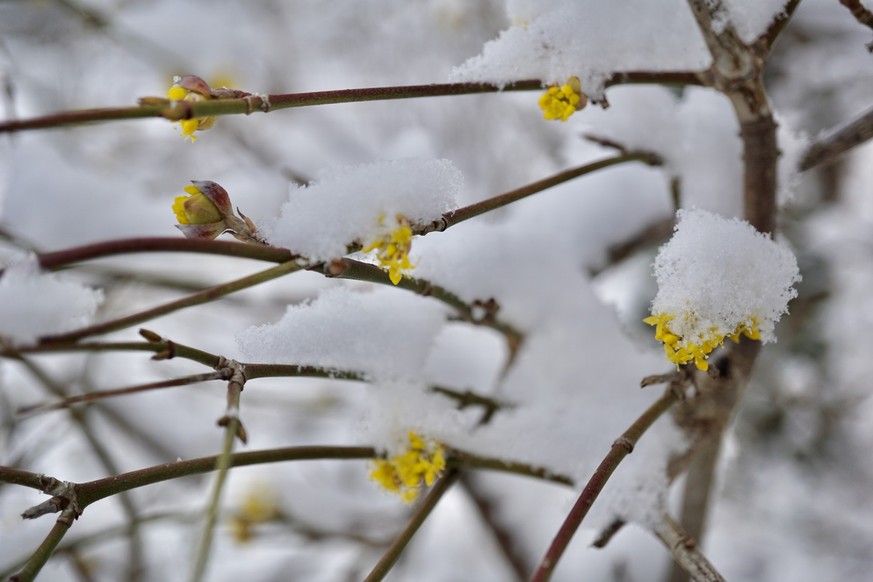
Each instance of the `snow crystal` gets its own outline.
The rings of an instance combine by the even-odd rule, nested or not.
[[[372,377],[416,377],[424,366],[435,337],[443,325],[444,317],[442,305],[434,301],[390,288],[382,288],[367,292],[354,292],[344,287],[338,287],[324,292],[312,302],[289,306],[281,321],[248,329],[237,336],[237,343],[244,354],[260,362],[319,366],[327,369],[359,372]]]
[[[35,257],[29,257],[6,268],[0,279],[0,337],[17,345],[32,344],[41,336],[69,331],[87,324],[93,316],[104,295],[100,291],[86,287],[76,282],[55,274],[42,273]]]
[[[705,70],[711,60],[700,32],[685,2],[681,0],[604,2],[596,0],[577,1],[573,2],[547,2],[538,9],[528,2],[511,3],[510,9],[517,9],[518,15],[509,14],[517,24],[486,44],[481,55],[470,59],[452,71],[451,79],[458,81],[475,81],[505,84],[522,79],[540,79],[549,84],[561,83],[571,76],[579,76],[587,93],[597,96],[604,80],[614,72],[634,70]]]
[[[456,206],[456,197],[463,183],[462,174],[448,160],[426,160],[406,159],[339,168],[325,174],[306,187],[292,186],[289,201],[282,206],[280,217],[265,226],[266,238],[271,244],[286,247],[311,259],[326,260],[347,254],[347,245],[358,242],[363,244],[383,234],[380,230],[380,217],[392,217],[401,214],[414,223],[429,223]]]
[[[757,324],[762,342],[775,342],[774,325],[787,310],[788,301],[798,294],[791,286],[800,280],[796,259],[790,250],[776,243],[768,236],[757,231],[748,223],[735,218],[727,219],[705,211],[695,209],[690,211],[680,210],[674,236],[659,251],[654,264],[654,272],[659,289],[652,306],[652,313],[675,315],[669,324],[672,332],[683,338],[715,335],[723,337],[732,333],[742,324],[750,325]]]

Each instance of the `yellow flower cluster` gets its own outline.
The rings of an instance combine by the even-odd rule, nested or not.
[[[282,519],[282,512],[274,493],[266,487],[260,486],[248,491],[239,510],[230,518],[230,526],[234,539],[240,544],[249,542],[254,536],[254,529],[258,525]]]
[[[574,76],[561,86],[550,86],[540,97],[538,102],[546,120],[556,120],[567,121],[572,114],[581,109],[587,104],[587,100],[581,88],[580,80]]]
[[[367,253],[375,250],[380,266],[387,269],[392,284],[396,285],[402,280],[403,272],[415,268],[409,258],[408,254],[411,248],[413,233],[408,219],[399,213],[396,217],[398,226],[389,233],[378,238],[363,248],[362,252]],[[384,223],[384,215],[379,215],[379,225]]]
[[[400,494],[404,502],[411,503],[418,497],[423,488],[432,485],[437,476],[444,470],[446,464],[442,445],[432,441],[428,443],[414,431],[408,432],[409,448],[404,452],[387,459],[380,459],[375,461],[370,477],[389,492]]]
[[[655,339],[663,342],[666,355],[669,360],[679,366],[693,361],[696,367],[702,371],[708,370],[708,355],[716,348],[723,344],[725,337],[730,338],[733,342],[738,342],[741,335],[753,340],[761,340],[758,322],[755,317],[750,317],[748,321],[739,324],[732,333],[722,334],[715,328],[711,328],[705,333],[699,333],[694,341],[676,334],[669,326],[669,322],[675,318],[674,314],[662,313],[645,318],[643,321],[647,324],[655,326]],[[693,318],[692,314],[686,314],[685,318]]]

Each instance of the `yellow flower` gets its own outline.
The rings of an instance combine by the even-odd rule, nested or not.
[[[413,233],[408,220],[402,214],[396,215],[397,226],[389,233],[377,238],[361,250],[366,253],[375,250],[380,266],[387,269],[392,284],[396,285],[402,280],[403,272],[411,270],[415,267],[411,262],[408,255],[411,248]],[[384,223],[384,215],[379,215],[379,225]]]
[[[208,84],[202,79],[193,75],[187,75],[182,77],[174,77],[174,83],[167,92],[167,98],[173,101],[180,101],[195,102],[213,99],[214,95]],[[188,138],[192,143],[198,138],[194,135],[194,131],[204,131],[211,128],[215,123],[217,117],[211,116],[180,120],[181,135]]]
[[[195,185],[188,185],[183,190],[188,194],[175,197],[172,208],[179,223],[183,225],[215,223],[219,221],[223,218],[223,214],[216,204],[208,197]]]
[[[587,103],[587,99],[581,88],[581,83],[578,77],[573,76],[562,86],[550,86],[540,97],[538,103],[543,112],[544,119],[567,121],[570,116],[578,110],[584,108]]]
[[[708,355],[723,343],[726,336],[738,343],[741,334],[752,340],[761,340],[758,321],[756,317],[752,316],[745,322],[740,323],[731,333],[725,334],[713,327],[704,332],[700,332],[694,337],[684,338],[670,329],[669,322],[676,318],[674,314],[660,313],[644,318],[643,323],[655,326],[655,339],[664,343],[666,357],[678,366],[693,362],[698,369],[702,371],[708,370]],[[694,314],[687,313],[683,316],[686,321],[695,321]]]
[[[433,441],[429,442],[411,430],[408,434],[409,445],[407,450],[392,457],[374,461],[370,477],[386,490],[393,493],[399,494],[404,502],[410,503],[418,497],[422,489],[431,485],[444,469],[446,464],[442,445]]]
[[[282,513],[279,503],[274,492],[266,486],[257,486],[247,492],[239,509],[230,519],[230,526],[234,537],[238,543],[245,543],[251,540],[254,534],[254,530],[257,525],[281,519]]]

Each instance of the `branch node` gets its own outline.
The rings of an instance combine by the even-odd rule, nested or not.
[[[615,447],[621,447],[627,450],[627,454],[633,453],[634,448],[634,442],[629,438],[625,436],[622,436],[615,440],[612,446]]]
[[[53,496],[51,498],[35,506],[26,509],[20,516],[24,519],[35,519],[44,515],[52,513],[63,512],[59,519],[67,519],[70,523],[82,513],[78,502],[74,483],[60,480],[40,474],[39,479],[40,488],[43,493]]]

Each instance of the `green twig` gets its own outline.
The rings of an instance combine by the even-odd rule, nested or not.
[[[30,582],[34,580],[53,553],[57,546],[69,530],[76,517],[74,512],[68,509],[63,511],[56,521],[52,529],[40,545],[34,552],[27,561],[21,571],[11,577],[9,582]]]
[[[235,441],[242,430],[242,426],[239,416],[240,398],[243,388],[244,377],[233,377],[228,384],[228,402],[222,453],[218,457],[216,468],[217,473],[210,498],[206,508],[206,517],[190,580],[194,582],[199,582],[203,579],[211,550],[215,526],[218,520],[221,498],[231,464],[231,458]]]
[[[69,342],[95,335],[103,334],[133,326],[155,318],[164,315],[186,308],[210,302],[224,296],[283,276],[303,268],[295,259],[266,270],[232,281],[208,288],[204,290],[170,302],[130,315],[93,325],[70,332],[41,338],[42,342]]]

